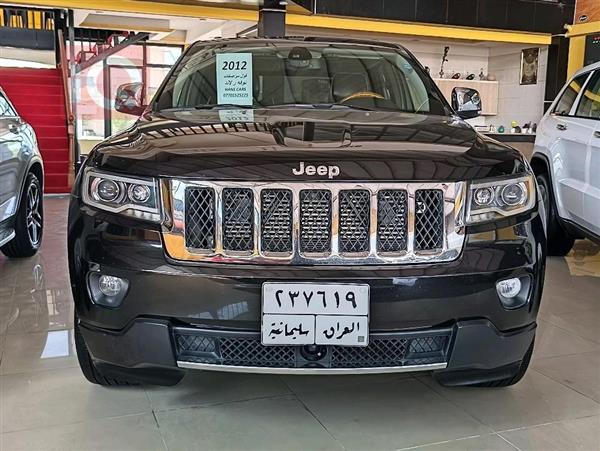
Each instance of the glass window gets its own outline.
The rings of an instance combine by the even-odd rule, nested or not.
[[[77,121],[78,139],[100,139],[104,138],[104,79],[103,64],[99,62],[86,69],[78,74],[75,79],[77,94]]]
[[[147,45],[147,63],[151,65],[159,65],[172,66],[176,62],[180,55],[182,51],[180,47],[162,46]]]
[[[585,90],[582,95],[581,99],[576,111],[575,116],[582,117],[600,119],[600,71],[596,71],[586,86]]]
[[[152,100],[160,85],[168,73],[171,67],[147,67],[146,72],[146,100],[148,103]]]
[[[281,44],[264,46],[237,45],[224,47],[208,47],[200,45],[190,50],[171,77],[157,102],[158,109],[218,106],[218,88],[216,55],[236,53],[251,54],[252,68],[252,107],[271,107],[285,105],[294,105],[298,107],[312,107],[342,105],[373,110],[381,110],[450,115],[450,110],[432,81],[410,57],[398,49],[368,48],[342,44],[333,45],[308,43],[302,47]]]
[[[583,85],[587,79],[590,74],[586,73],[575,78],[567,87],[563,93],[561,97],[557,103],[553,111],[554,114],[564,116],[568,116],[573,105]]]
[[[5,97],[1,94],[0,95],[0,116],[5,117],[13,117],[17,116],[17,114]]]
[[[144,45],[130,45],[120,50],[115,54],[112,55],[107,58],[107,62],[109,65],[126,66],[142,66],[144,58],[143,59]]]

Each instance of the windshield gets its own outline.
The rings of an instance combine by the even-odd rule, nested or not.
[[[432,81],[412,58],[401,50],[372,47],[306,42],[275,43],[258,42],[229,45],[197,45],[191,48],[180,61],[154,102],[154,110],[207,108],[271,108],[287,106],[314,108],[327,108],[340,107],[441,115],[450,115],[450,110]]]

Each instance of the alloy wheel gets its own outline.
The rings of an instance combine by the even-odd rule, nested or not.
[[[28,187],[26,201],[26,222],[28,234],[30,242],[33,246],[37,246],[40,241],[43,224],[43,221],[40,206],[41,198],[39,188],[35,183],[31,183]]]

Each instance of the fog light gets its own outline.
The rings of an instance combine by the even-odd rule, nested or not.
[[[116,296],[120,293],[123,288],[123,284],[122,279],[112,276],[105,275],[101,275],[99,279],[98,284],[100,290],[104,295],[108,297],[112,297]]]
[[[497,282],[497,290],[499,295],[503,297],[508,299],[512,299],[520,293],[522,285],[519,278],[512,278]]]
[[[129,286],[129,282],[125,279],[114,276],[102,274],[96,271],[88,273],[88,279],[89,293],[94,303],[105,307],[114,308],[119,307],[121,304],[128,291]]]

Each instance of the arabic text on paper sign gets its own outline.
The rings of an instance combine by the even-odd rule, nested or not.
[[[217,100],[218,104],[227,104],[231,103],[249,105],[253,105],[252,86],[252,53],[222,53],[216,55]]]

